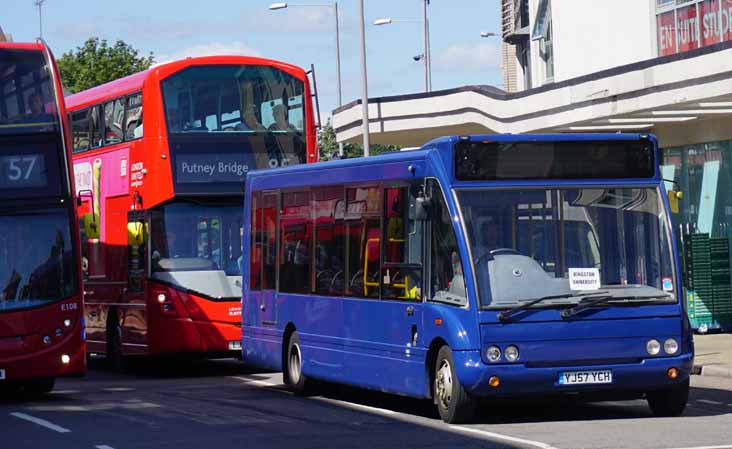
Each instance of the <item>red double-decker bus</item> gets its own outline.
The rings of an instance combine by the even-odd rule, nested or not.
[[[83,300],[81,285],[79,239],[71,173],[71,149],[58,70],[50,50],[40,41],[34,44],[0,43],[0,388],[19,388],[31,393],[48,392],[53,388],[56,376],[82,375],[86,370]]]
[[[209,56],[169,62],[66,98],[71,122],[77,195],[81,196],[80,217],[87,309],[88,351],[105,354],[118,368],[127,355],[186,353],[208,356],[239,356],[241,336],[241,258],[243,180],[249,170],[317,161],[315,122],[307,74],[298,67],[266,59],[238,56]]]

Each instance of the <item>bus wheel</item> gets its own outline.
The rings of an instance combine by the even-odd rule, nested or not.
[[[434,396],[438,411],[443,421],[451,424],[469,421],[474,417],[476,410],[476,402],[465,390],[460,383],[455,373],[454,363],[451,350],[447,345],[440,348],[436,361],[434,377]]]
[[[122,353],[122,349],[121,326],[120,326],[116,311],[110,311],[107,322],[107,350],[106,357],[108,365],[113,371],[120,372],[124,372],[126,367],[124,357]]]
[[[54,387],[55,383],[55,378],[50,377],[48,378],[39,378],[26,381],[24,385],[24,389],[28,394],[33,395],[39,395],[48,393],[52,391]]]
[[[299,338],[297,331],[293,331],[288,341],[285,363],[283,369],[283,378],[286,385],[294,392],[298,394],[303,394],[306,392],[308,379],[302,372],[302,356]]]
[[[665,417],[678,416],[682,414],[687,404],[689,392],[689,381],[688,379],[683,383],[666,390],[653,391],[647,393],[647,400],[650,408],[654,415],[660,417]]]

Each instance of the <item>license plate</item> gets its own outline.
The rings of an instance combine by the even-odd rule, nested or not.
[[[612,383],[612,370],[594,370],[591,371],[560,372],[558,382],[559,386],[572,385],[599,384],[607,384]]]
[[[4,369],[0,369],[0,380],[5,380],[6,376],[5,374],[5,370]]]

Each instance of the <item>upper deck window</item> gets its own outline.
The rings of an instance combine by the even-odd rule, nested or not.
[[[40,51],[16,50],[0,49],[0,134],[54,131],[57,127],[58,123],[56,104],[50,71],[43,55]]]
[[[652,142],[648,140],[626,141],[585,141],[529,142],[460,141],[455,146],[455,175],[457,179],[469,181],[494,180],[549,179],[647,178],[654,177],[654,155]]]
[[[304,85],[302,81],[276,68],[264,66],[230,66],[201,66],[191,67],[173,75],[162,82],[167,124],[169,133],[206,132],[245,132],[302,133],[304,129],[303,97]]]

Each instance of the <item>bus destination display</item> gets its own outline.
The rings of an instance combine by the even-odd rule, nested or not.
[[[0,188],[7,189],[13,189],[31,187],[45,187],[48,183],[46,175],[46,162],[43,154],[20,154],[16,155],[8,155],[0,156]]]
[[[455,175],[458,180],[473,181],[487,180],[572,179],[652,178],[655,169],[652,143],[648,140],[641,140],[567,141],[461,141],[455,144]]]
[[[176,157],[176,183],[199,183],[222,182],[241,182],[248,171],[256,168],[253,155],[239,154],[209,154],[192,153],[188,154],[178,154]]]

